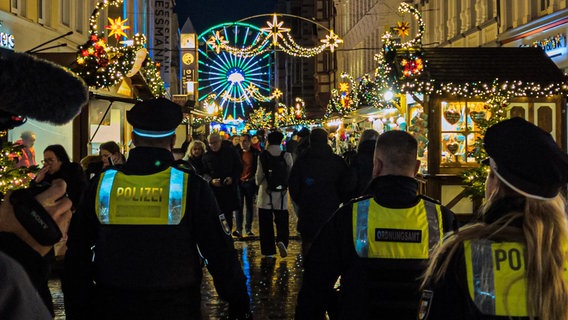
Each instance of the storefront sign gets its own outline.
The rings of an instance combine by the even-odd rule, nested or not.
[[[10,32],[0,31],[0,47],[9,49],[13,50],[15,46],[15,40],[14,35],[13,35],[9,33]],[[0,27],[2,27],[3,23],[0,19]]]
[[[557,34],[559,35],[552,36],[538,41],[534,41],[530,46],[535,47],[537,46],[542,48],[546,52],[549,57],[553,57],[561,55],[566,52],[566,38],[564,34]],[[530,47],[527,45],[521,45],[521,47]]]

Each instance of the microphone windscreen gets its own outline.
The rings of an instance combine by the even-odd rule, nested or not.
[[[80,112],[82,107],[88,103],[88,88],[83,80],[63,67],[49,61],[23,53],[12,53],[0,58],[0,109],[18,115],[41,121],[59,125],[69,122]]]

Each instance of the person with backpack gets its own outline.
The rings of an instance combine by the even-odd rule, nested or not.
[[[286,197],[288,188],[288,178],[293,162],[291,154],[281,150],[281,143],[284,136],[281,132],[275,131],[268,134],[266,149],[260,153],[255,177],[256,183],[259,187],[257,203],[259,218],[259,226],[261,250],[261,254],[267,256],[275,255],[277,246],[281,257],[286,257],[289,238],[289,225],[288,206]],[[273,220],[276,227],[276,239],[274,235]]]

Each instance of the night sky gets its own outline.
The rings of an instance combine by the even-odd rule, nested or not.
[[[189,17],[198,34],[217,24],[225,22],[231,22],[255,15],[275,12],[276,0],[177,0],[176,3],[180,24],[181,29],[187,18]]]

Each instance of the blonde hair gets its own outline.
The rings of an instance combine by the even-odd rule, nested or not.
[[[568,220],[566,214],[566,203],[564,197],[559,194],[552,200],[541,200],[525,198],[524,208],[519,212],[510,212],[492,223],[476,223],[461,229],[457,232],[448,236],[442,245],[435,249],[425,274],[422,284],[423,288],[430,283],[434,283],[442,279],[455,253],[465,240],[480,239],[486,239],[498,241],[513,241],[525,243],[527,251],[527,264],[526,268],[527,284],[527,305],[529,317],[541,320],[551,320],[568,319],[568,290],[564,276],[564,270],[567,258],[565,250],[568,238]],[[481,212],[486,213],[496,201],[505,197],[518,194],[507,187],[499,181],[496,189],[482,208]],[[522,218],[523,225],[521,229],[510,226],[513,221]]]
[[[184,156],[183,157],[184,160],[188,160],[192,155],[191,154],[191,150],[197,145],[201,146],[202,150],[203,148],[203,153],[205,153],[207,151],[205,143],[199,140],[193,140],[189,145],[187,150]]]

